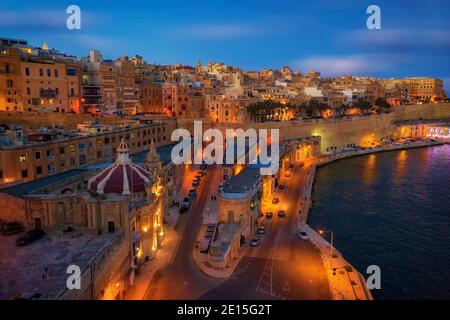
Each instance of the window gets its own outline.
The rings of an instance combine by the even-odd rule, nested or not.
[[[59,153],[62,154],[66,153],[65,152],[65,148],[64,147],[60,147],[59,149]]]
[[[113,221],[109,221],[108,224],[108,232],[110,233],[114,233],[115,231],[115,225]]]
[[[51,77],[51,70],[49,69],[47,69],[47,77]]]
[[[63,168],[65,167],[65,161],[61,161],[60,163],[60,167]]]
[[[20,162],[26,162],[27,158],[27,155],[25,154],[21,154],[19,157]]]
[[[56,68],[54,71],[54,76],[57,77],[58,77],[58,71]]]
[[[39,70],[39,74],[42,78],[43,74],[43,70],[41,67]]]
[[[70,165],[73,166],[75,165],[75,160],[76,159],[72,158],[70,160]]]
[[[42,167],[41,166],[37,166],[36,169],[36,174],[38,175],[42,174]]]
[[[85,147],[85,144],[83,143],[79,143],[79,149],[80,151],[84,151]]]
[[[8,88],[12,88],[13,86],[13,80],[9,79],[7,79],[7,86]]]
[[[72,144],[68,146],[70,147],[69,148],[70,152],[75,152],[75,148],[73,144]]]
[[[55,171],[55,165],[53,163],[49,163],[47,167],[48,167],[48,172],[50,173],[54,173]]]
[[[21,173],[22,178],[27,178],[28,176],[28,170],[22,170]]]
[[[27,87],[27,95],[31,95],[31,91],[29,87]]]
[[[36,152],[35,153],[35,159],[37,160],[41,159],[41,153],[42,152],[38,151]]]
[[[25,71],[26,76],[29,76],[30,75],[30,71],[28,67],[27,68],[26,66]]]
[[[0,170],[0,179],[3,179],[3,172],[4,171]]]

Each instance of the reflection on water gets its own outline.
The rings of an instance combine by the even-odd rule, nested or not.
[[[372,154],[368,156],[367,155],[365,163],[364,164],[363,177],[365,185],[369,185],[373,184],[376,178],[376,163],[377,157],[376,159],[376,154]]]
[[[313,207],[309,221],[312,227],[333,230],[335,245],[355,267],[364,273],[368,266],[374,264],[380,266],[382,275],[382,289],[373,292],[375,299],[450,299],[450,199],[449,195],[450,173],[450,145],[381,153],[371,156],[354,158],[335,162],[318,169],[316,182],[313,195]]]
[[[395,173],[395,179],[396,183],[399,183],[402,178],[404,177],[406,170],[407,163],[408,157],[408,151],[404,150],[400,150],[402,151],[397,152],[397,155],[395,159],[395,164],[396,168]]]

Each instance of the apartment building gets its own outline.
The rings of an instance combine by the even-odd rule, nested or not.
[[[443,82],[441,79],[433,78],[404,78],[404,83],[410,87],[409,95],[413,100],[418,101],[434,101],[446,98],[445,92],[443,88]]]
[[[50,130],[37,132],[29,135],[22,145],[13,144],[0,146],[0,186],[26,182],[100,162],[115,159],[117,147],[122,139],[126,142],[132,154],[146,150],[153,141],[157,147],[170,143],[170,134],[175,128],[175,122],[125,121],[124,123],[111,127],[93,124],[85,127],[79,127],[79,131]]]
[[[23,111],[23,99],[22,90],[21,73],[20,50],[13,48],[7,48],[3,49],[0,49],[0,111]]]
[[[141,111],[141,107],[140,103],[139,98],[138,88],[136,84],[136,75],[135,64],[130,60],[126,57],[120,57],[115,63],[117,70],[117,111],[122,114],[131,115]]]
[[[140,102],[142,107],[142,111],[146,113],[151,113],[160,114],[165,112],[163,106],[163,92],[162,85],[151,81],[145,81],[139,84]]]
[[[206,107],[205,116],[210,118],[212,122],[221,123],[225,122],[236,123],[241,123],[245,121],[246,111],[246,107],[249,105],[250,101],[248,97],[240,97],[234,98],[223,95],[206,95]]]
[[[173,116],[180,117],[190,117],[189,102],[189,95],[190,89],[188,86],[175,83],[164,83],[163,88],[163,106],[167,113]]]

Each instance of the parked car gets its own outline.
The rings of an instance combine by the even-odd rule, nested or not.
[[[302,231],[299,231],[298,234],[299,238],[304,241],[305,241],[309,240],[308,235],[307,236],[306,232]]]
[[[196,190],[194,189],[190,189],[188,193],[188,196],[192,198],[196,196]]]
[[[279,190],[284,190],[285,189],[285,185],[281,184],[279,186]]]
[[[278,217],[285,217],[286,215],[286,214],[284,210],[280,210],[278,213]]]
[[[27,231],[24,235],[20,236],[16,241],[16,245],[19,246],[25,246],[45,236],[45,232],[43,230],[39,229],[34,229]]]
[[[2,235],[12,235],[17,234],[23,232],[23,226],[18,222],[9,222],[5,224],[4,224],[3,228],[1,232]]]
[[[256,237],[252,239],[251,242],[251,246],[256,247],[260,245],[260,239],[257,237]]]
[[[273,198],[272,200],[272,204],[278,204],[280,202],[279,198]]]
[[[265,234],[266,232],[266,230],[264,226],[260,226],[258,229],[258,234]]]
[[[195,187],[199,186],[200,184],[201,183],[197,180],[195,180],[192,182],[192,186]]]
[[[201,181],[202,174],[201,176],[201,174],[197,174],[195,177],[195,180]]]
[[[182,205],[189,208],[191,203],[189,198],[187,197],[186,196],[183,200]]]
[[[266,214],[266,218],[271,219],[273,216],[272,212],[267,212]]]
[[[179,210],[180,215],[181,214],[185,213],[189,211],[189,208],[185,206],[181,206]]]

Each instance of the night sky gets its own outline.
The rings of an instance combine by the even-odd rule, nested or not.
[[[79,56],[87,56],[89,49],[99,49],[105,58],[115,58],[121,55],[141,54],[149,63],[166,64],[180,63],[194,65],[199,57],[203,63],[218,61],[252,70],[263,68],[279,68],[286,65],[304,72],[310,69],[318,70],[325,76],[345,74],[385,77],[430,76],[443,78],[447,92],[450,92],[450,0],[434,0],[372,1],[354,0],[336,1],[264,0],[216,1],[212,0],[168,1],[108,1],[92,0],[60,1],[2,0],[0,4],[0,36],[27,40],[32,44],[39,46],[45,41],[52,48]],[[79,5],[82,12],[82,29],[69,31],[66,27],[66,7],[71,4]],[[381,30],[367,30],[366,25],[366,7],[372,3],[381,7]]]

